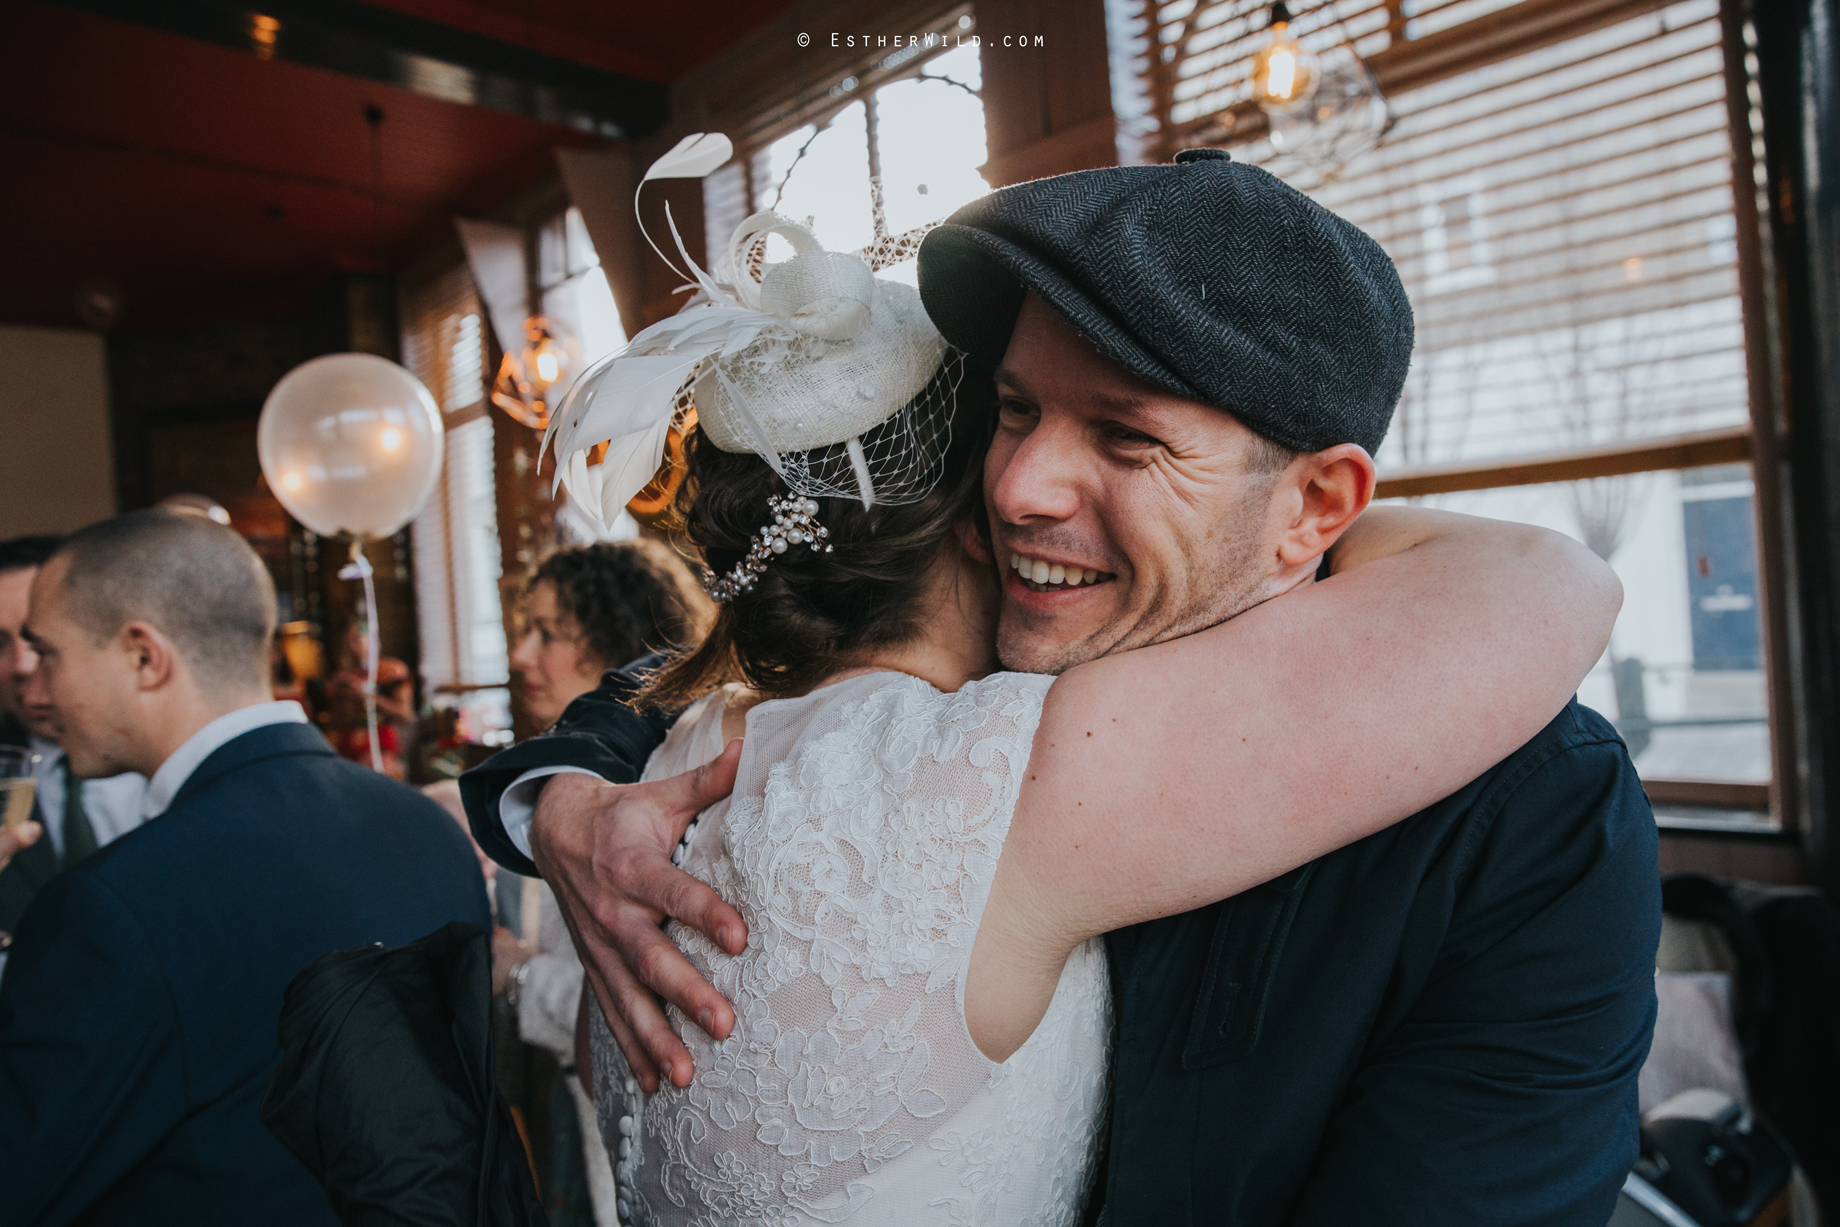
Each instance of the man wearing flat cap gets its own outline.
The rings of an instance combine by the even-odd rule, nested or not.
[[[1107,1161],[1087,1219],[1118,1227],[1176,1224],[1605,1224],[1637,1152],[1637,1079],[1654,1025],[1653,963],[1660,918],[1655,822],[1623,746],[1607,722],[1573,702],[1527,745],[1457,793],[1398,824],[1230,900],[1108,935],[1117,1021]],[[986,503],[998,558],[1055,557],[1078,545],[1117,560],[1117,574],[1089,599],[1062,601],[1040,567],[1005,584],[997,652],[1007,669],[1057,674],[1084,661],[1189,634],[1262,601],[1246,559],[1154,502],[1121,500],[1098,478],[1106,405],[1154,403],[1181,413],[1227,414],[1252,434],[1250,469],[1274,472],[1332,450],[1370,468],[1404,383],[1413,337],[1410,308],[1392,263],[1370,237],[1266,173],[1198,149],[1167,165],[1089,170],[1002,189],[961,210],[927,237],[919,255],[922,300],[942,335],[995,380],[1003,405],[986,466]],[[622,707],[632,677],[614,672],[544,737],[502,754],[462,780],[475,837],[501,863],[530,874],[532,842],[584,938],[584,955],[631,1035],[658,1035],[666,1025],[647,984],[719,1034],[726,1008],[655,927],[667,913],[709,934],[734,914],[669,864],[671,821],[623,822],[613,810],[666,783],[623,789],[567,771],[633,782],[669,722]],[[716,798],[680,789],[681,822]]]

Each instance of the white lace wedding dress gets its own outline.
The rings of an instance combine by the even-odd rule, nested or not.
[[[1094,1177],[1106,1092],[1112,1009],[1103,944],[1095,939],[1073,953],[1045,1019],[1021,1049],[1000,1065],[981,1055],[962,1015],[965,972],[1051,678],[1000,673],[947,695],[908,675],[879,672],[830,685],[802,698],[764,702],[748,713],[746,748],[733,796],[702,814],[677,860],[738,908],[750,927],[746,951],[730,958],[696,933],[674,924],[670,931],[693,962],[737,1008],[737,1028],[720,1044],[671,1011],[697,1066],[692,1086],[642,1094],[597,1009],[591,1011],[596,1104],[614,1159],[623,1222],[642,1225],[793,1225],[1074,1224]],[[690,708],[648,763],[646,779],[676,774],[720,753],[723,691]]]

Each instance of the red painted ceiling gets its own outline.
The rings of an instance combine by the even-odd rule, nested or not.
[[[424,0],[366,0],[375,6],[666,85],[789,7],[789,0],[699,0],[687,3],[612,3],[604,0]]]
[[[6,255],[0,278],[0,322],[76,326],[76,290],[89,279],[105,278],[123,291],[123,329],[209,323],[293,313],[337,271],[399,269],[452,235],[452,217],[478,214],[553,172],[553,149],[590,140],[578,132],[509,114],[450,103],[324,70],[283,62],[77,12],[18,0],[7,6],[0,76],[0,151],[7,187],[0,195],[0,236]],[[681,0],[669,6],[612,5],[585,0],[544,4],[534,22],[530,0],[387,0],[378,6],[664,84],[785,8],[785,0]],[[384,110],[376,159],[362,110],[372,103]]]

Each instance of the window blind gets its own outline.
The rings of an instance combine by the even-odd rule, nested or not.
[[[422,677],[426,689],[503,686],[508,680],[508,655],[499,596],[500,554],[496,525],[492,420],[483,410],[488,355],[482,308],[466,267],[461,265],[405,295],[402,309],[404,364],[425,384],[441,407],[447,428],[443,469],[435,495],[412,525]]]
[[[405,324],[401,343],[405,364],[427,388],[445,414],[464,411],[481,402],[486,362],[484,321],[480,303],[466,266],[460,265],[406,294],[401,308]]]
[[[1484,42],[1535,8],[1548,20],[1538,45],[1397,91],[1388,99],[1394,123],[1378,147],[1336,168],[1281,157],[1248,120],[1251,60],[1265,41],[1266,5],[1177,2],[1146,7],[1137,51],[1152,143],[1197,143],[1211,134],[1235,146],[1235,156],[1272,170],[1373,235],[1395,260],[1413,305],[1418,339],[1411,374],[1381,460],[1382,469],[1476,463],[1528,454],[1601,447],[1746,423],[1748,404],[1737,275],[1728,121],[1718,0],[1686,0],[1617,20],[1603,20],[1605,5],[1577,4],[1576,34],[1552,25],[1550,0],[1347,1],[1297,12],[1292,32],[1320,52],[1350,44],[1376,68],[1401,64],[1416,40]]]

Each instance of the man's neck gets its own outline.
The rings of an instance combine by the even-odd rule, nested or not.
[[[152,724],[140,761],[130,768],[151,777],[166,760],[194,736],[215,720],[248,707],[272,701],[272,695],[264,691],[238,690],[230,693],[208,696],[195,691],[188,695],[175,695]]]

